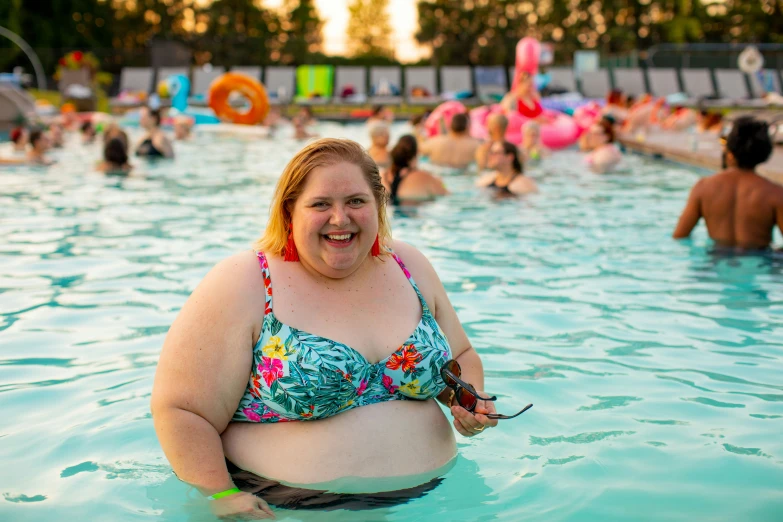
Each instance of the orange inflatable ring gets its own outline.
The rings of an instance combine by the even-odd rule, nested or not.
[[[229,72],[219,77],[211,84],[208,95],[209,106],[221,120],[226,120],[236,124],[255,125],[263,121],[269,109],[268,97],[262,84],[256,80],[245,75]],[[230,94],[235,91],[239,92],[250,100],[251,108],[246,112],[240,112],[230,106],[228,99]]]

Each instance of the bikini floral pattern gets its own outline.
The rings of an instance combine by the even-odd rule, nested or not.
[[[253,352],[253,367],[247,389],[232,420],[246,422],[277,422],[322,419],[356,407],[392,400],[424,400],[436,397],[445,387],[439,374],[441,366],[452,357],[448,342],[402,260],[392,254],[416,292],[422,307],[422,318],[412,335],[392,354],[378,363],[371,363],[360,353],[347,345],[302,331],[284,324],[275,317],[272,306],[272,290],[270,272],[264,253],[257,253],[266,288],[265,315],[261,334]]]

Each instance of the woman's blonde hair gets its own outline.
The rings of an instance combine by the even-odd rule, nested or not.
[[[323,138],[310,143],[290,160],[278,181],[270,207],[270,217],[263,235],[253,245],[254,249],[270,255],[283,255],[289,234],[293,205],[303,191],[308,175],[316,168],[329,166],[343,162],[354,164],[360,168],[369,186],[376,201],[379,227],[378,232],[380,245],[388,245],[391,239],[391,232],[386,211],[386,207],[388,196],[382,183],[376,163],[358,143],[345,139]]]

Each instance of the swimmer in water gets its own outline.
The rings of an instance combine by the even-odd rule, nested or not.
[[[506,141],[499,143],[493,143],[489,151],[487,166],[494,171],[486,174],[477,180],[476,184],[478,187],[495,188],[498,194],[511,195],[520,195],[538,192],[537,183],[523,174],[523,166],[517,147],[512,143]]]

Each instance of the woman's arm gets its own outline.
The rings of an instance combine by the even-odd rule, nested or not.
[[[450,301],[443,285],[434,269],[425,256],[412,246],[399,241],[394,241],[394,250],[406,264],[430,308],[436,321],[447,338],[452,351],[452,358],[458,362],[462,370],[462,380],[474,386],[481,396],[485,396],[483,367],[480,357],[471,344]],[[492,402],[479,401],[474,415],[459,406],[452,406],[451,411],[455,418],[454,423],[456,429],[464,436],[472,436],[486,428],[497,426],[497,420],[487,418],[483,413],[496,413]],[[448,387],[439,397],[443,403],[450,394]]]
[[[168,333],[160,357],[154,383],[151,404],[155,429],[164,452],[178,478],[198,488],[202,493],[209,495],[234,487],[226,466],[220,435],[228,425],[246,388],[252,363],[252,348],[259,321],[257,310],[263,310],[264,291],[262,278],[254,253],[248,252],[231,257],[215,266],[188,299]],[[213,508],[238,503],[250,503],[251,499],[238,494],[214,502]]]
[[[159,130],[156,134],[153,139],[153,143],[156,149],[163,153],[164,157],[169,158],[174,158],[174,151],[172,145],[170,141],[163,132],[164,131]]]

